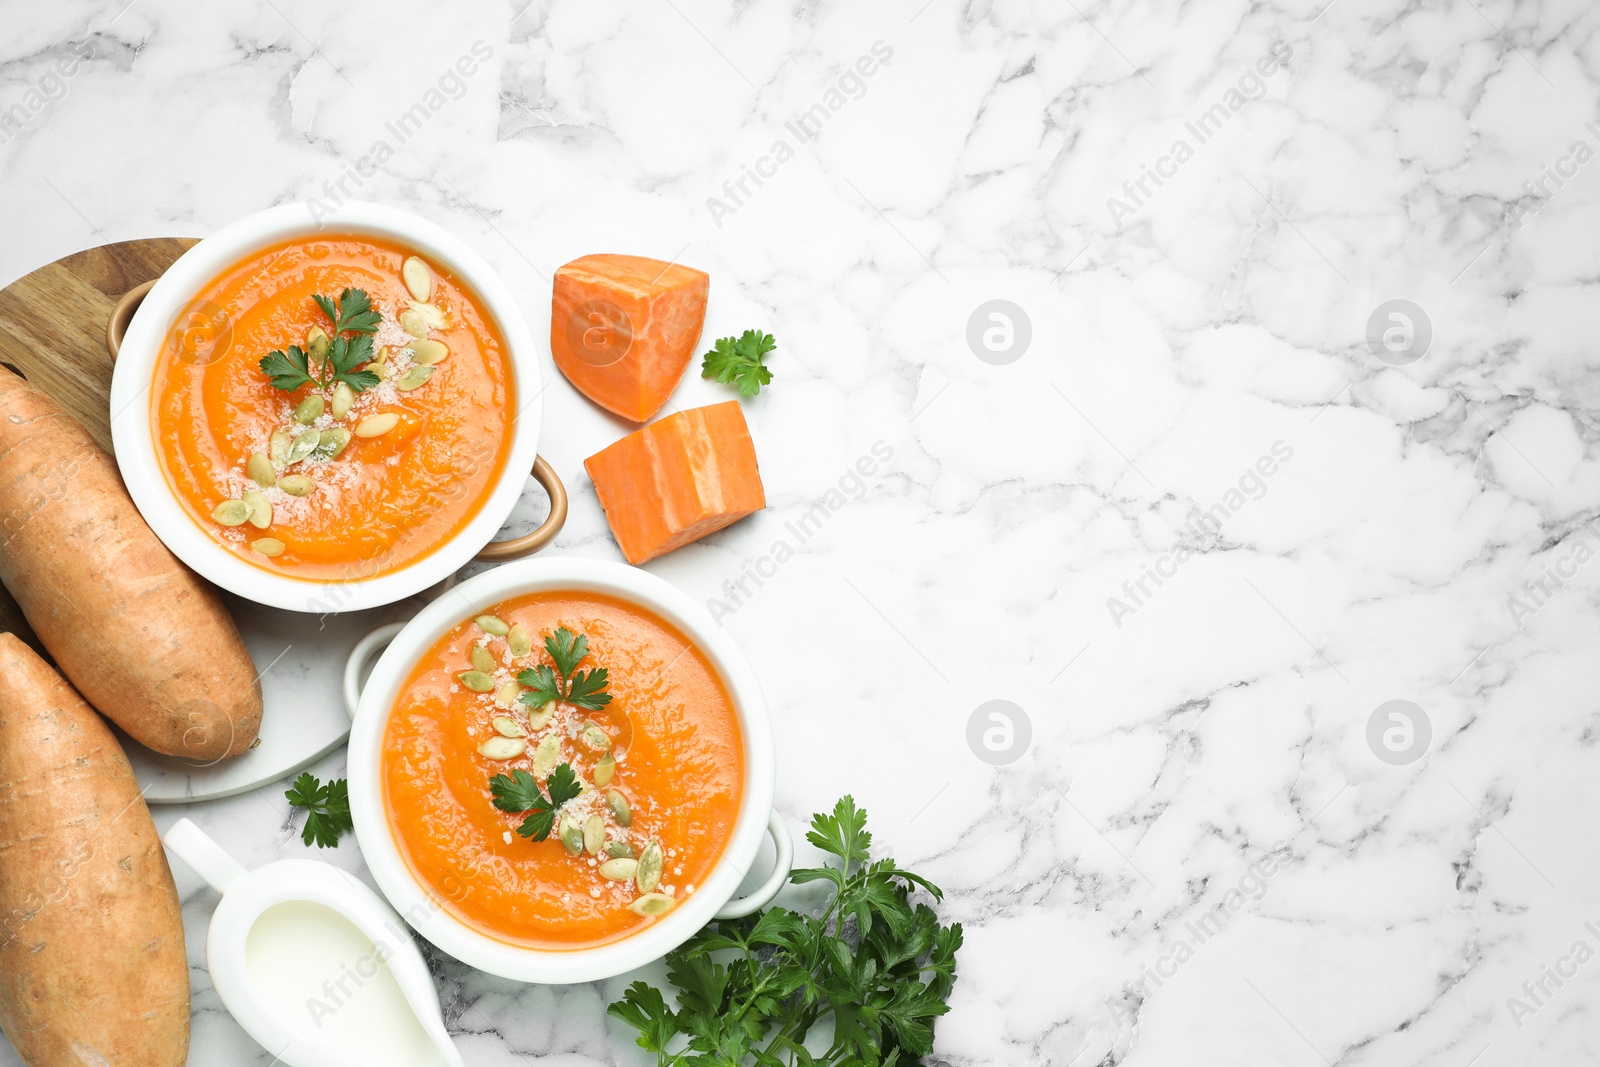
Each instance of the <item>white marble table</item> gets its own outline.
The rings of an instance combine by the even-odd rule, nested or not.
[[[772,388],[747,406],[772,506],[649,568],[721,610],[772,696],[781,746],[779,808],[794,824],[852,790],[896,856],[949,888],[945,913],[967,924],[953,1011],[939,1026],[937,1059],[953,1064],[1556,1065],[1600,1060],[1600,857],[1597,853],[1600,537],[1599,245],[1600,7],[1569,3],[995,4],[929,0],[830,5],[688,1],[213,5],[171,0],[11,4],[0,49],[0,108],[16,106],[0,147],[0,282],[91,243],[193,233],[297,197],[380,199],[448,225],[497,264],[543,332],[553,268],[587,251],[622,251],[684,260],[714,276],[707,338],[761,325],[780,339]],[[602,1015],[623,984],[524,988],[439,961],[445,1013],[470,1064],[637,1062],[629,1037]],[[580,461],[625,430],[555,378],[542,448],[573,490],[572,517],[554,553],[618,558]],[[269,1063],[219,1006],[200,951],[214,896],[179,865],[193,962],[194,1065]],[[185,811],[251,864],[304,853],[279,787]],[[693,378],[675,397],[681,407],[724,398],[725,389]],[[1009,735],[985,717],[992,699],[1023,709]],[[525,530],[543,511],[531,485],[516,523]],[[975,314],[994,299],[1010,302],[1010,325]],[[349,842],[319,858],[361,871]],[[51,72],[76,49],[89,54],[66,79]]]

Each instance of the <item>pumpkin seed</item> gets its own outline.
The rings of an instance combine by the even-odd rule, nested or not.
[[[308,428],[293,441],[288,457],[289,464],[297,463],[310,457],[320,444],[321,432],[314,428]]]
[[[479,628],[488,634],[499,637],[506,637],[509,632],[509,627],[503,620],[493,615],[480,615],[473,620]]]
[[[613,788],[606,791],[606,798],[609,809],[620,826],[627,827],[631,825],[631,808],[625,796],[619,791]]]
[[[449,354],[449,349],[444,343],[430,339],[417,339],[407,346],[411,359],[415,364],[426,365],[436,364],[444,360]]]
[[[555,767],[560,757],[559,739],[553,734],[542,739],[535,750],[533,758],[533,766],[535,774],[541,777],[548,776]]]
[[[252,490],[243,494],[243,501],[250,509],[249,522],[258,529],[264,529],[270,526],[273,520],[273,510],[270,502],[264,493],[258,490]]]
[[[501,736],[508,738],[520,738],[525,736],[523,729],[515,720],[509,717],[499,716],[492,719],[492,725]]]
[[[643,916],[657,916],[665,913],[673,907],[673,898],[662,893],[647,893],[637,898],[628,905],[630,911]]]
[[[609,737],[602,728],[591,720],[586,720],[580,728],[580,738],[591,747],[609,752],[611,742]]]
[[[306,336],[307,348],[310,355],[319,360],[325,359],[331,346],[331,338],[323,328],[315,326],[308,330]]]
[[[246,472],[250,478],[263,488],[269,488],[275,485],[278,479],[276,471],[268,457],[262,453],[252,453],[247,462]]]
[[[432,279],[428,267],[420,258],[413,256],[407,258],[402,265],[402,279],[406,288],[413,298],[419,301],[426,301],[431,294]]]
[[[446,318],[443,309],[432,303],[426,302],[418,302],[411,305],[410,309],[418,315],[425,326],[430,329],[443,329],[446,325]]]
[[[660,881],[663,863],[663,851],[658,841],[652,840],[645,848],[637,863],[636,882],[637,886],[642,893],[649,893],[655,890]]]
[[[213,518],[219,523],[225,526],[234,527],[241,525],[250,518],[251,511],[250,506],[241,500],[228,500],[218,505],[213,512]]]
[[[638,866],[638,861],[632,858],[619,857],[606,860],[599,864],[598,871],[601,877],[611,881],[623,882],[631,880],[635,877]]]
[[[520,687],[515,680],[505,682],[496,692],[494,698],[494,703],[499,707],[508,709],[514,706],[520,693]]]
[[[571,815],[563,815],[560,823],[559,838],[562,844],[570,854],[575,855],[583,854],[584,846],[584,836],[582,826]]]
[[[417,339],[426,338],[428,331],[427,327],[421,315],[413,309],[409,308],[399,313],[398,318],[399,324],[408,335]]]
[[[635,850],[626,840],[615,839],[608,842],[605,847],[606,854],[613,858],[635,858]]]
[[[523,754],[526,749],[526,742],[520,739],[500,736],[486,740],[478,748],[479,753],[487,758],[495,760],[505,760],[514,758]]]
[[[598,787],[603,788],[609,784],[614,776],[616,763],[612,755],[608,751],[596,764],[592,773],[594,784]]]
[[[532,647],[531,636],[528,630],[523,624],[518,623],[511,626],[507,635],[508,646],[514,657],[521,657],[527,655]]]
[[[333,391],[330,409],[332,416],[337,419],[342,419],[348,414],[355,402],[355,393],[348,383],[341,381],[335,384]]]
[[[294,440],[287,430],[280,429],[273,432],[270,439],[268,455],[273,468],[281,468],[289,463],[288,457]]]
[[[303,425],[310,425],[324,413],[325,405],[324,398],[319,394],[314,394],[306,397],[297,404],[293,412],[293,417],[295,421]]]
[[[584,849],[591,854],[598,854],[604,842],[605,834],[605,822],[602,816],[594,813],[585,822],[583,827]]]
[[[275,557],[284,552],[286,547],[283,542],[273,538],[263,538],[252,542],[251,548],[258,553],[270,557]]]
[[[398,422],[400,416],[394,412],[386,412],[366,417],[355,429],[355,436],[363,438],[373,438],[386,433],[394,428]]]
[[[311,458],[319,461],[329,461],[340,455],[347,446],[351,437],[350,432],[342,427],[333,427],[321,431],[318,445],[312,454]]]
[[[278,488],[294,496],[301,497],[307,496],[316,490],[316,482],[311,478],[302,474],[289,474],[281,477],[278,482]]]
[[[549,702],[537,710],[529,712],[530,727],[536,730],[544,728],[552,718],[555,706],[555,702]]]
[[[492,673],[495,666],[493,656],[485,646],[480,644],[475,644],[472,648],[470,655],[472,665],[475,670],[485,673]]]
[[[401,391],[412,391],[424,385],[434,374],[434,367],[420,364],[410,367],[395,383],[395,388]]]
[[[480,671],[472,670],[459,673],[457,677],[461,684],[471,691],[481,693],[491,692],[495,687],[492,676]]]
[[[391,369],[385,361],[381,360],[370,363],[366,369],[371,370],[381,380],[387,380],[391,374]]]

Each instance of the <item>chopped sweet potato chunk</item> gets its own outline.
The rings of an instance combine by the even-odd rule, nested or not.
[[[646,422],[661,408],[678,384],[692,358],[703,327],[710,276],[696,269],[649,258],[614,254],[596,254],[582,257],[559,268],[554,278],[550,344],[557,367],[580,392],[609,411],[636,422]]]
[[[765,507],[765,499],[754,448],[739,402],[730,401],[672,414],[621,439],[584,461],[616,540],[628,561],[637,565],[703,537]]]

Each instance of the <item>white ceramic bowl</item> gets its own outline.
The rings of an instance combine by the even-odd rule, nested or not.
[[[156,281],[132,317],[117,353],[111,391],[111,424],[117,463],[138,510],[160,539],[187,565],[220,587],[255,602],[283,609],[321,613],[369,608],[397,601],[438,583],[467,563],[494,538],[519,498],[534,463],[541,424],[540,373],[533,336],[508,287],[475,251],[437,225],[402,211],[371,203],[347,202],[325,220],[306,203],[285,204],[245,217],[220,229],[188,250]],[[504,471],[473,519],[449,541],[405,567],[373,578],[318,582],[277,574],[242,560],[203,531],[182,507],[161,469],[152,430],[150,389],[166,337],[183,315],[186,323],[200,293],[223,271],[267,247],[296,237],[328,237],[342,233],[391,239],[453,272],[477,295],[502,332],[519,411]]]
[[[443,594],[408,623],[380,628],[358,645],[347,666],[344,691],[354,719],[349,741],[347,773],[352,816],[364,858],[381,891],[408,922],[434,945],[465,963],[505,978],[539,983],[574,983],[608,978],[631,970],[667,954],[713,918],[743,916],[770,902],[788,878],[793,847],[784,824],[773,811],[775,764],[774,740],[765,698],[741,654],[698,604],[658,577],[624,564],[560,558],[507,564],[474,577]],[[679,629],[705,655],[730,691],[739,718],[745,750],[744,790],[733,832],[711,877],[669,912],[625,939],[592,947],[555,950],[532,949],[494,939],[462,923],[441,906],[411,872],[392,835],[385,808],[380,758],[384,732],[400,690],[415,664],[452,628],[505,600],[532,592],[564,590],[598,592],[643,606]],[[749,894],[735,898],[769,832],[775,843],[773,872]],[[367,659],[387,642],[363,689],[359,680]]]

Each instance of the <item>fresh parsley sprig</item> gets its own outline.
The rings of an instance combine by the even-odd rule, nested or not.
[[[678,1007],[670,1008],[662,992],[642,981],[633,983],[608,1012],[639,1031],[638,1045],[657,1056],[658,1067],[777,1065],[784,1067],[911,1064],[932,1053],[934,1020],[947,1012],[963,935],[961,924],[941,925],[931,906],[911,899],[919,889],[937,901],[943,897],[937,886],[883,858],[872,862],[865,813],[846,795],[829,814],[814,815],[808,841],[841,860],[841,865],[794,871],[793,883],[829,882],[834,896],[820,917],[775,906],[748,918],[714,921],[666,957]],[[806,1034],[826,1018],[832,1018],[832,1044],[819,1056],[805,1048]]]
[[[703,355],[702,378],[714,378],[718,383],[736,383],[741,397],[755,396],[772,378],[772,372],[764,365],[763,358],[777,347],[772,335],[755,330],[746,330],[739,338],[725,337],[716,341],[712,350]]]
[[[548,665],[542,664],[519,673],[517,681],[529,689],[520,696],[521,702],[535,708],[539,708],[558,699],[589,710],[599,710],[611,702],[613,696],[605,691],[608,684],[608,670],[602,667],[586,671],[576,671],[576,667],[588,654],[587,637],[560,626],[553,635],[545,636],[544,647],[555,664],[554,670]]]
[[[309,383],[323,389],[342,381],[358,394],[380,381],[375,372],[356,369],[373,358],[372,342],[382,316],[372,308],[367,292],[347,287],[341,294],[338,305],[322,294],[314,294],[313,299],[333,325],[329,340],[314,376],[310,361],[317,355],[307,352],[297,345],[289,345],[286,351],[275,350],[259,361],[260,367],[276,389],[293,390]]]
[[[341,833],[354,829],[349,806],[347,779],[331,780],[325,785],[307,771],[298,777],[285,795],[292,807],[305,808],[307,813],[301,839],[307,847],[315,843],[320,849],[337,845]]]
[[[525,769],[515,769],[510,776],[500,774],[490,780],[494,806],[503,811],[514,814],[527,812],[527,816],[518,828],[517,833],[536,842],[547,839],[555,825],[555,817],[562,805],[578,796],[582,789],[570,764],[562,763],[547,778],[548,798],[540,789],[533,775]]]

